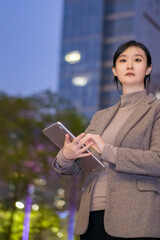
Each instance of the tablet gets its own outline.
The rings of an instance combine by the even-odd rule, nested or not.
[[[67,133],[70,135],[71,141],[76,137],[60,122],[57,122],[47,127],[43,130],[43,132],[59,149],[63,148],[65,139],[65,134]],[[98,170],[104,170],[106,167],[101,160],[102,159],[97,158],[93,153],[93,155],[86,157],[80,159],[82,159],[79,163],[79,164],[81,168],[84,172],[90,172],[96,170],[98,166]],[[86,150],[89,152],[90,152],[90,150]]]

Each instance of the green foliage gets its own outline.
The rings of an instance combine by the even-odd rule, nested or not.
[[[67,221],[66,219],[61,222],[58,216],[55,212],[50,210],[50,209],[42,207],[39,211],[31,211],[30,230],[29,240],[53,239],[57,240],[59,239],[57,235],[59,232],[63,234],[63,236],[66,236],[66,227]],[[16,210],[14,213],[12,228],[12,234],[10,237],[11,240],[21,240],[22,238],[23,224],[24,216],[24,212],[21,210]],[[10,223],[10,218],[11,214],[12,214],[10,210],[6,211],[0,209],[0,239],[3,240],[7,240],[7,234],[6,236],[7,229]]]
[[[58,150],[44,135],[41,130],[55,121],[61,121],[76,135],[84,131],[87,123],[86,119],[76,113],[75,109],[69,109],[62,111],[59,103],[64,101],[58,98],[58,96],[50,91],[46,91],[26,98],[8,96],[4,93],[0,93],[0,107],[1,111],[0,118],[0,174],[1,178],[0,183],[0,240],[17,240],[21,239],[22,235],[24,215],[24,210],[17,210],[15,206],[16,201],[21,201],[25,203],[25,198],[28,193],[27,189],[31,183],[34,187],[34,191],[32,194],[32,201],[40,206],[39,211],[31,213],[30,236],[29,240],[54,239],[60,239],[57,235],[59,231],[63,233],[63,239],[67,239],[67,219],[61,220],[55,212],[56,210],[54,203],[57,198],[57,192],[59,188],[67,189],[66,193],[64,197],[65,204],[62,210],[69,209],[70,201],[70,194],[73,186],[72,179],[67,178],[63,178],[53,171],[51,167],[52,161]],[[80,188],[77,184],[77,195]]]

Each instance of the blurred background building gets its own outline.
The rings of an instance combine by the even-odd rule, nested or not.
[[[120,95],[113,83],[113,75],[111,70],[112,64],[112,59],[115,51],[120,44],[129,40],[136,40],[142,42],[150,49],[153,60],[152,83],[149,89],[159,97],[160,82],[159,54],[157,54],[160,47],[160,0],[97,0],[65,0],[64,7],[61,53],[60,68],[59,91],[60,96],[69,101],[81,113],[90,118],[98,109],[102,109],[110,106],[116,103],[120,96]]]

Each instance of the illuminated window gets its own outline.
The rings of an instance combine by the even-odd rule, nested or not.
[[[88,77],[86,76],[75,76],[72,80],[73,85],[77,86],[82,87],[86,86],[88,82]]]
[[[79,51],[73,51],[69,53],[65,56],[65,61],[71,64],[73,64],[79,62],[81,58],[81,55]]]

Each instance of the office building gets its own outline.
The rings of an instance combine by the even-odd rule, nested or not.
[[[64,5],[63,27],[62,36],[61,59],[60,66],[59,89],[60,96],[69,101],[70,105],[74,105],[77,110],[89,118],[98,110],[111,106],[116,103],[120,96],[120,94],[113,83],[112,64],[113,55],[118,46],[122,43],[129,40],[135,40],[143,42],[151,51],[154,66],[153,71],[154,78],[153,85],[159,86],[160,78],[159,57],[157,52],[160,48],[160,0],[75,0],[65,0]],[[159,80],[157,80],[159,75]]]

